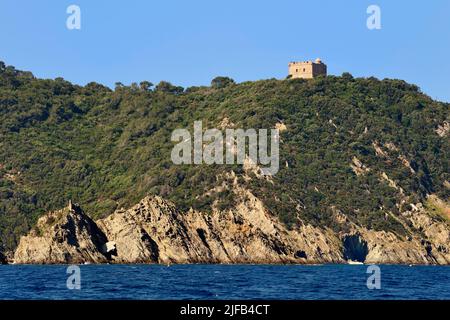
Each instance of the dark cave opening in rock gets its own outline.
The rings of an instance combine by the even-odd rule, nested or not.
[[[345,260],[349,260],[359,262],[365,262],[368,253],[368,249],[367,242],[358,234],[353,235],[347,235],[343,237],[343,255]]]
[[[305,251],[301,250],[298,250],[294,255],[294,257],[298,259],[298,258],[307,259],[307,255]]]

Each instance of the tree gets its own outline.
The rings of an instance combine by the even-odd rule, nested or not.
[[[134,91],[138,91],[139,89],[139,87],[137,83],[136,82],[132,82],[130,86],[131,90]]]
[[[159,91],[164,92],[178,94],[183,92],[184,90],[184,88],[180,86],[175,86],[170,83],[171,82],[163,81],[162,81],[155,87],[155,91]]]
[[[343,74],[342,72],[342,78],[348,80],[352,80],[353,78],[352,74],[348,72],[344,72]]]
[[[116,82],[115,85],[115,90],[117,90],[124,87],[123,83],[120,82]]]
[[[235,81],[232,79],[228,77],[220,76],[216,77],[211,81],[211,87],[218,89],[224,88],[229,86],[235,84]]]
[[[101,84],[94,82],[89,82],[89,83],[85,85],[85,88],[93,92],[97,91],[98,92],[102,92],[109,91],[111,90],[107,87]],[[61,81],[68,85],[71,85],[71,83],[66,81],[65,80],[61,78],[62,79]]]
[[[153,87],[153,83],[152,83],[148,81],[143,81],[141,82],[140,83],[140,89],[143,91],[147,91],[151,90],[151,87]]]

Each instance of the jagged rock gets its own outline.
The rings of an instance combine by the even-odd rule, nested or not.
[[[280,263],[343,263],[350,261],[369,263],[412,264],[450,264],[450,225],[425,214],[423,206],[416,206],[417,210],[404,212],[403,219],[409,221],[409,234],[402,236],[390,232],[373,230],[362,227],[353,222],[337,209],[332,207],[335,222],[344,226],[346,231],[338,233],[330,229],[317,227],[300,222],[296,228],[288,229],[264,207],[263,203],[249,191],[233,185],[236,197],[241,199],[235,207],[226,211],[215,210],[208,214],[192,210],[183,213],[171,203],[157,196],[146,197],[138,204],[127,210],[122,209],[95,223],[76,206],[51,213],[39,219],[37,226],[28,236],[22,238],[14,256],[16,263],[80,263],[84,262],[99,263],[105,262],[122,263]]]
[[[450,131],[450,122],[446,121],[444,121],[445,122],[441,125],[438,125],[438,128],[435,130],[437,134],[441,137],[445,137]]]
[[[83,263],[87,262],[94,263],[100,263],[107,262],[109,258],[108,254],[103,254],[101,250],[102,246],[107,242],[107,238],[97,226],[94,221],[90,218],[77,206],[70,203],[68,207],[58,211],[48,213],[40,218],[32,231],[26,236],[22,237],[14,255],[14,263],[25,264],[48,264]]]
[[[338,250],[328,244],[327,236],[320,230],[307,225],[296,231],[289,231],[280,223],[270,215],[259,200],[249,193],[246,200],[234,209],[224,212],[214,211],[211,215],[191,210],[186,213],[178,211],[174,205],[158,197],[147,197],[137,205],[128,210],[120,210],[98,222],[99,227],[108,235],[109,240],[116,242],[117,256],[113,258],[115,262],[130,263],[152,262],[157,263],[305,263],[305,256],[312,262],[326,261],[331,262],[343,261]]]
[[[359,261],[372,264],[450,264],[450,250],[446,251],[450,243],[450,228],[448,224],[435,220],[422,211],[418,212],[407,212],[408,220],[418,228],[421,228],[423,233],[427,236],[427,243],[415,232],[404,237],[400,237],[392,232],[370,230],[356,225],[349,222],[351,232],[342,236],[344,252],[344,259],[353,260],[357,257],[356,261]],[[352,252],[349,256],[345,256],[348,251]],[[349,235],[354,239],[348,240]],[[423,221],[420,224],[417,220]]]
[[[350,166],[356,175],[362,175],[370,171],[370,168],[369,168],[363,164],[362,163],[357,157],[353,157],[352,160],[352,164],[351,162]]]

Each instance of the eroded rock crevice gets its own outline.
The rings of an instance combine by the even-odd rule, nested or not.
[[[365,262],[368,254],[369,253],[368,246],[367,242],[358,234],[351,235],[347,235],[343,236],[342,242],[343,248],[343,255],[344,259],[348,261],[348,260],[358,262]]]

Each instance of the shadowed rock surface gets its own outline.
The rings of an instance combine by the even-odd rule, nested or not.
[[[4,253],[0,252],[0,264],[7,264],[7,262],[6,257],[2,254]]]
[[[31,263],[35,264],[82,263],[86,262],[99,263],[107,262],[109,257],[102,252],[103,245],[107,242],[107,238],[97,226],[94,221],[85,214],[79,206],[73,205],[69,205],[69,207],[57,211],[51,212],[43,216],[38,220],[37,224],[27,236],[22,237],[14,255],[14,263],[25,264]]]

